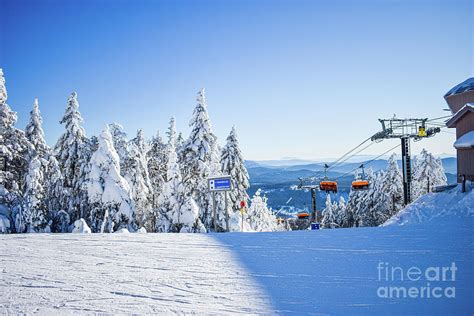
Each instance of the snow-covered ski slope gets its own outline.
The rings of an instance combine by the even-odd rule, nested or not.
[[[44,234],[0,235],[0,313],[54,314],[103,313],[107,314],[186,313],[198,313],[315,314],[384,314],[469,315],[474,312],[474,272],[473,235],[474,221],[472,215],[474,193],[463,194],[453,192],[434,194],[421,198],[411,206],[413,219],[408,221],[408,210],[403,220],[386,227],[274,233],[182,234],[62,234],[58,235]],[[431,267],[450,267],[454,261],[456,268],[455,281],[429,281],[423,276],[419,281],[399,280],[379,280],[379,266],[399,267],[406,272],[410,267],[416,267],[423,271]],[[378,289],[389,286],[404,287],[455,287],[455,298],[379,298]],[[459,212],[453,217],[452,210]]]

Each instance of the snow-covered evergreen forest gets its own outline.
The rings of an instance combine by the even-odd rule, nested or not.
[[[7,91],[2,69],[0,70],[0,231],[15,233],[44,232],[90,232],[186,232],[200,233],[226,230],[228,221],[230,231],[269,231],[286,230],[288,225],[278,220],[267,204],[267,198],[259,189],[251,199],[247,194],[250,184],[249,177],[239,145],[236,129],[232,128],[224,144],[220,144],[213,131],[207,108],[205,89],[199,91],[189,125],[191,133],[187,138],[177,131],[175,119],[171,118],[166,132],[162,137],[159,132],[150,140],[145,138],[143,130],[138,130],[136,135],[129,136],[120,124],[115,122],[105,125],[99,136],[87,136],[80,111],[78,95],[74,92],[68,97],[64,114],[60,122],[65,129],[53,147],[46,144],[38,98],[34,100],[28,123],[24,131],[15,127],[17,115],[7,103]],[[328,193],[322,224],[324,228],[371,226],[381,225],[403,208],[402,176],[396,161],[396,156],[392,154],[386,170],[375,173],[369,170],[368,177],[371,184],[369,190],[351,192],[347,202],[342,198],[334,202]],[[440,160],[424,150],[414,162],[414,198],[427,193],[429,187],[446,184],[446,179]],[[224,203],[224,194],[217,194],[215,205],[208,187],[208,177],[231,175],[233,190],[228,193],[228,203]],[[247,211],[241,214],[240,201],[250,202]],[[216,229],[213,224],[213,212],[216,208]]]
[[[236,129],[232,128],[225,144],[221,145],[213,132],[207,109],[205,90],[198,91],[195,108],[189,124],[192,133],[186,139],[176,129],[175,119],[171,118],[164,138],[158,133],[150,140],[146,139],[142,129],[130,138],[122,126],[116,122],[105,125],[99,136],[87,136],[80,111],[78,95],[74,92],[68,97],[64,114],[60,122],[65,130],[53,147],[46,144],[38,98],[34,100],[28,123],[24,131],[15,127],[17,115],[7,103],[7,91],[2,69],[0,69],[0,206],[0,231],[16,233],[39,232],[115,232],[119,231],[160,232],[206,232],[214,228],[211,223],[213,204],[207,181],[210,176],[232,175],[233,189],[229,194],[227,208],[222,194],[217,194],[216,204],[217,216],[217,231],[224,231],[227,215],[231,231],[240,231],[242,226],[247,231],[273,231],[277,229],[276,218],[266,204],[266,199],[258,194],[252,199],[248,212],[240,214],[240,201],[248,202],[249,177],[239,145]]]
[[[366,177],[370,184],[367,190],[351,191],[347,203],[342,196],[338,201],[332,201],[330,193],[328,194],[323,212],[322,226],[326,228],[339,228],[356,227],[377,226],[381,225],[404,208],[403,201],[403,189],[402,174],[397,162],[397,158],[396,154],[392,154],[389,159],[386,169],[374,173],[370,168]],[[440,159],[423,149],[421,153],[416,156],[413,164],[412,193],[413,202],[426,193],[431,192],[433,187],[447,185],[447,179]],[[355,177],[360,178],[361,174],[356,174]]]

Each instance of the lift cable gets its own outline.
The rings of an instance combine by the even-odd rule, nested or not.
[[[368,165],[374,161],[378,159],[388,153],[399,147],[398,143],[397,145],[389,149],[378,156],[370,160],[363,162],[361,162],[361,165]],[[336,178],[335,180],[337,180],[351,173],[360,168],[360,166],[357,167],[351,170]]]
[[[345,158],[335,165],[333,164],[329,169],[328,167],[328,171],[330,168],[334,168],[341,165],[348,160],[354,157],[355,156],[368,148],[373,145],[377,143],[375,142],[371,142],[366,146],[362,148],[350,155]]]
[[[358,145],[346,153],[338,159],[331,164],[326,170],[329,170],[333,168],[341,162],[341,160],[342,160],[353,152],[366,143],[366,142],[371,140],[371,137],[370,137],[366,139]]]
[[[443,119],[450,118],[453,116],[451,115],[446,115],[448,116],[444,116],[440,117],[427,120],[427,122],[431,122],[437,120]]]

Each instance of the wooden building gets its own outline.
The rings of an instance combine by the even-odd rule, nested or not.
[[[450,108],[453,115],[446,123],[447,127],[452,128],[456,128],[456,142],[454,143],[457,153],[457,168],[458,182],[462,182],[464,179],[474,181],[474,77],[472,77],[452,88],[444,97]]]

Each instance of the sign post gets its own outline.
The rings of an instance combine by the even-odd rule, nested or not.
[[[245,211],[246,203],[245,201],[241,201],[240,204],[241,220],[241,232],[245,231],[244,230],[244,215]]]
[[[232,181],[231,176],[227,176],[214,177],[208,178],[208,183],[209,189],[213,195],[213,225],[214,231],[217,231],[217,208],[215,194],[218,192],[225,192],[225,200],[226,222],[226,231],[229,231],[229,217],[227,205],[227,191],[232,190]]]

